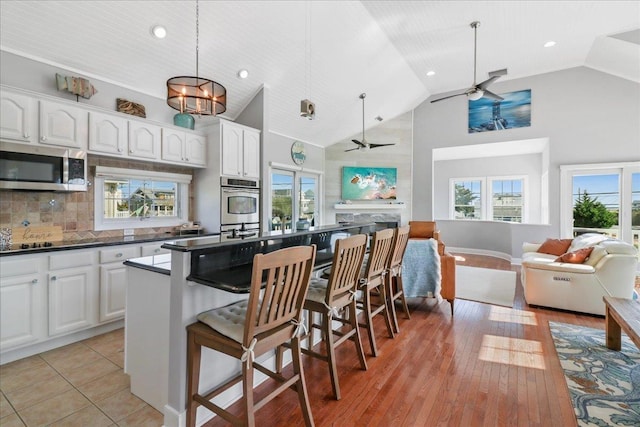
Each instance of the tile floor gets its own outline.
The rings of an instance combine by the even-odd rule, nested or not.
[[[1,427],[36,426],[100,427],[105,426],[142,426],[157,427],[163,424],[162,414],[131,393],[129,377],[123,372],[124,360],[124,330],[120,329],[93,338],[0,366],[0,423]]]

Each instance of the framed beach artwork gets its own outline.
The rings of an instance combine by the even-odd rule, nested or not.
[[[531,89],[500,94],[504,99],[501,101],[497,101],[484,97],[476,101],[469,101],[468,114],[468,132],[473,133],[493,131],[531,126]]]
[[[391,200],[396,198],[397,168],[379,167],[348,167],[343,167],[342,188],[342,200],[382,200],[386,199]]]

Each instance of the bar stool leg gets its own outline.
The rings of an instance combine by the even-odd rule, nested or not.
[[[243,391],[244,397],[243,401],[244,405],[245,423],[246,427],[255,427],[254,401],[253,386],[253,382],[254,370],[252,364],[249,364],[249,361],[244,361],[241,368],[243,371]]]
[[[357,310],[355,301],[351,301],[353,302],[348,306],[348,311],[347,311],[351,327],[355,330],[355,334],[352,338],[355,342],[357,352],[361,367],[363,370],[367,370],[368,368],[361,339],[359,328],[357,321]]]
[[[315,425],[311,414],[311,409],[306,386],[301,357],[301,346],[299,337],[295,336],[291,341],[292,353],[292,360],[294,375],[298,375],[298,380],[296,384],[296,387],[298,394],[304,420],[307,427],[312,427]]]
[[[186,427],[195,427],[196,417],[196,412],[199,405],[193,398],[194,395],[198,393],[200,372],[201,354],[201,346],[195,342],[195,334],[188,332],[187,359],[188,384],[187,385],[187,406]]]

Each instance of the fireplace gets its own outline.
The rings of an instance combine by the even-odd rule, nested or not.
[[[375,223],[375,231],[377,231],[388,228],[395,228],[401,225],[401,218],[400,214],[392,213],[341,213],[336,213],[336,223],[357,223],[355,224]]]

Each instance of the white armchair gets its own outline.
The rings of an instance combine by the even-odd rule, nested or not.
[[[525,299],[528,304],[600,315],[606,314],[602,296],[611,296],[632,299],[638,260],[636,250],[631,244],[601,236],[602,240],[592,233],[576,237],[567,252],[589,246],[594,248],[589,257],[581,264],[575,264],[555,261],[559,256],[536,252],[542,244],[523,243],[522,282],[524,289]]]

